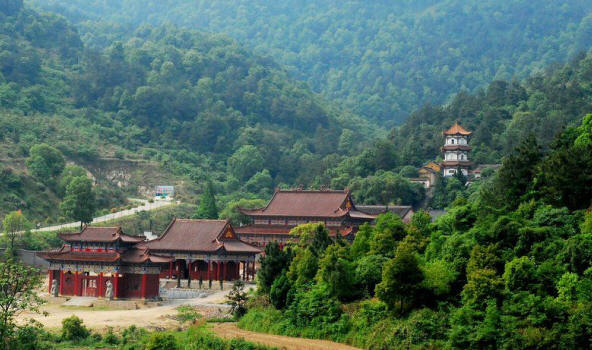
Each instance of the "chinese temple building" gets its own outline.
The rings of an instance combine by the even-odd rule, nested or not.
[[[241,213],[249,217],[252,223],[246,226],[237,227],[235,231],[242,240],[255,245],[263,247],[272,242],[277,242],[282,246],[294,240],[294,237],[289,234],[292,228],[302,224],[311,223],[323,223],[333,236],[339,235],[352,241],[360,225],[374,221],[378,214],[370,214],[357,209],[352,200],[349,190],[281,190],[277,189],[266,207],[258,209],[240,209]]]
[[[153,299],[159,297],[159,276],[161,264],[167,264],[173,260],[169,257],[153,254],[146,248],[135,246],[145,239],[141,237],[130,236],[123,233],[120,227],[86,227],[80,233],[59,234],[60,238],[66,242],[60,249],[40,252],[38,256],[48,261],[49,291],[55,290],[55,294],[66,296],[80,296]]]
[[[377,216],[381,214],[389,212],[397,215],[401,218],[404,223],[409,223],[414,213],[412,206],[392,205],[357,205],[357,209],[365,213]]]
[[[468,144],[470,136],[472,132],[466,130],[457,123],[449,129],[443,132],[445,139],[445,145],[441,148],[445,159],[441,164],[443,171],[443,176],[454,176],[459,169],[465,176],[468,176],[470,167],[472,166],[472,162],[470,161],[468,156],[472,148]]]
[[[434,186],[438,177],[442,172],[442,167],[438,164],[432,161],[428,162],[428,163],[418,170],[419,177],[417,178],[410,179],[411,182],[417,183],[421,183],[426,189]]]
[[[180,279],[187,279],[189,287],[192,280],[208,280],[211,286],[212,280],[225,281],[230,281],[242,278],[246,280],[253,279],[256,273],[255,268],[256,255],[262,252],[261,250],[239,239],[230,223],[225,220],[208,220],[174,219],[159,238],[137,245],[160,255],[172,257],[167,267],[163,269],[160,274],[161,278],[177,279],[180,286]]]

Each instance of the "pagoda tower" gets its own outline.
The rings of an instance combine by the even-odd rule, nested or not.
[[[472,148],[468,145],[472,132],[466,130],[457,123],[451,127],[451,128],[443,132],[445,139],[445,144],[441,149],[443,153],[444,160],[441,164],[443,172],[443,176],[454,176],[459,169],[467,177],[472,163],[469,159],[469,154]]]

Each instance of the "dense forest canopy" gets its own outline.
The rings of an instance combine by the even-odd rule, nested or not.
[[[543,147],[547,147],[556,135],[565,127],[577,122],[592,109],[592,53],[576,55],[569,63],[555,65],[521,82],[513,81],[494,81],[484,89],[474,94],[459,92],[447,106],[426,106],[414,112],[400,127],[393,129],[389,137],[399,151],[402,163],[419,165],[438,154],[443,142],[441,132],[457,121],[473,132],[470,143],[473,147],[472,158],[477,164],[497,163],[523,139],[530,134],[535,134]]]
[[[220,194],[248,194],[266,197],[275,185],[310,184],[315,175],[323,172],[330,162],[355,152],[368,140],[377,135],[378,129],[356,116],[333,106],[314,94],[304,83],[294,82],[273,60],[255,55],[227,37],[168,26],[141,26],[122,41],[115,41],[105,48],[91,48],[84,46],[76,30],[62,17],[50,14],[39,14],[16,2],[3,2],[0,14],[0,98],[2,110],[0,124],[0,149],[3,159],[2,210],[25,209],[35,216],[41,215],[40,206],[55,207],[53,196],[60,197],[56,187],[30,177],[31,169],[22,173],[22,160],[31,156],[29,150],[37,144],[49,143],[72,162],[92,162],[100,157],[131,158],[158,162],[164,170],[197,184],[211,178]],[[34,200],[36,191],[51,197],[42,204]],[[40,189],[24,184],[28,181],[39,182]]]
[[[460,90],[472,92],[493,80],[522,79],[554,62],[562,62],[592,45],[592,2],[584,0],[555,0],[540,2],[521,0],[502,1],[498,0],[346,1],[325,1],[297,0],[278,2],[266,0],[238,1],[173,0],[143,1],[32,0],[35,6],[60,13],[78,25],[85,42],[92,46],[105,47],[114,39],[146,23],[161,25],[166,23],[218,33],[224,33],[277,60],[295,77],[308,82],[313,89],[363,115],[387,125],[399,124],[410,113],[425,103],[438,104],[446,102]],[[103,32],[104,27],[118,28],[116,32]]]
[[[421,202],[422,195],[403,185],[406,177],[417,177],[417,168],[432,160],[441,160],[441,148],[444,143],[442,132],[458,121],[472,133],[470,143],[472,150],[469,158],[477,164],[496,164],[523,140],[532,135],[536,137],[542,149],[548,150],[557,134],[579,122],[592,108],[592,52],[576,56],[571,62],[553,67],[522,82],[495,81],[475,94],[460,91],[448,105],[427,105],[416,111],[400,126],[393,129],[387,138],[377,141],[370,147],[365,148],[360,154],[345,158],[335,166],[328,169],[317,181],[330,184],[334,188],[350,187],[357,198],[372,203],[384,202],[385,198],[402,198],[403,202],[415,204]],[[429,205],[436,208],[444,207],[455,199],[458,194],[464,192],[463,187],[465,179],[460,182],[451,179],[446,185],[442,180],[442,192],[437,185],[435,198]]]

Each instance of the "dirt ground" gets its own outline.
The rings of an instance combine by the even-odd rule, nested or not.
[[[178,300],[170,301],[161,306],[150,307],[128,310],[85,307],[67,307],[61,306],[61,301],[55,299],[41,307],[41,314],[29,313],[20,314],[19,320],[24,323],[31,319],[37,320],[47,328],[53,330],[61,329],[62,320],[73,315],[80,317],[88,328],[98,332],[105,332],[109,326],[118,331],[133,325],[151,330],[175,329],[182,325],[174,318],[178,313],[176,309],[182,305],[191,305],[206,318],[219,318],[228,313],[228,305],[224,304],[228,291],[218,291],[206,297],[187,300]],[[353,347],[328,341],[297,338],[245,331],[237,328],[235,323],[219,323],[213,325],[212,329],[215,334],[223,338],[242,338],[248,341],[287,350],[357,350]],[[47,311],[47,316],[42,314]]]
[[[346,345],[328,341],[297,338],[261,333],[247,331],[237,328],[235,323],[218,323],[213,328],[214,333],[218,336],[224,338],[241,338],[256,343],[288,350],[359,350],[357,348]]]
[[[149,329],[171,329],[179,326],[179,322],[173,318],[177,313],[176,308],[182,305],[190,305],[198,307],[200,313],[222,313],[229,307],[224,304],[225,298],[228,291],[221,291],[203,298],[187,300],[174,300],[164,305],[148,308],[142,308],[134,310],[111,310],[87,308],[67,308],[55,303],[50,303],[41,307],[40,312],[47,312],[47,317],[42,314],[26,313],[20,315],[20,321],[25,322],[31,318],[40,322],[48,329],[60,329],[62,320],[73,315],[79,316],[87,327],[96,331],[103,331],[108,327],[112,327],[116,330],[126,328],[132,324],[141,327]]]

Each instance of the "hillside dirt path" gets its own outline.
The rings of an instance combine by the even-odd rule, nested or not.
[[[137,213],[143,211],[149,211],[157,209],[163,207],[178,204],[174,201],[161,200],[152,202],[152,203],[147,200],[141,199],[129,199],[143,204],[135,208],[127,209],[117,212],[108,214],[94,218],[91,224],[109,221],[118,218],[129,216]],[[67,228],[80,228],[80,221],[63,224],[50,226],[32,230],[32,232],[48,232],[55,231]]]
[[[235,323],[217,323],[212,329],[215,334],[220,337],[229,339],[234,338],[241,338],[247,341],[286,350],[359,350],[359,349],[348,345],[322,340],[299,338],[247,331],[238,328]]]

